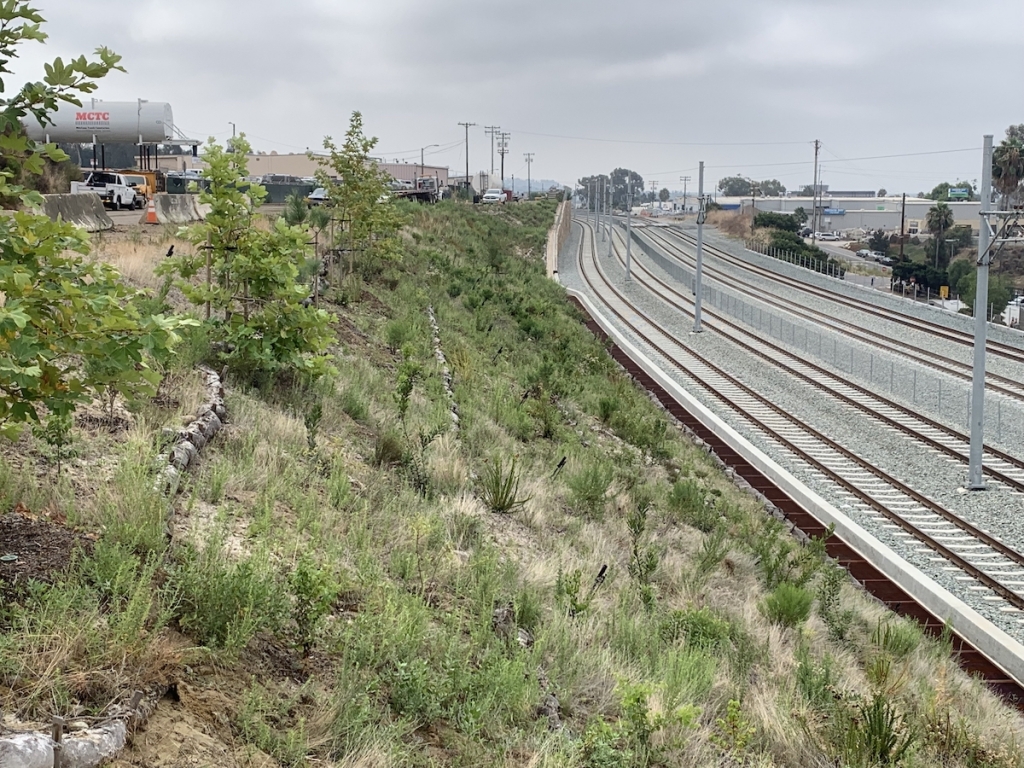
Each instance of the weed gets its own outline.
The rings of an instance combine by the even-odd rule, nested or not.
[[[57,475],[61,474],[63,463],[75,455],[73,447],[73,419],[72,412],[61,413],[54,412],[49,414],[43,422],[33,427],[32,431],[34,436],[44,441],[50,449],[50,454],[57,467]]]
[[[711,533],[720,525],[720,516],[713,501],[709,500],[706,493],[694,480],[686,479],[674,483],[668,496],[668,507],[674,513],[678,521],[691,526],[704,533]]]
[[[310,453],[315,453],[317,449],[317,439],[323,416],[323,403],[318,400],[306,408],[303,417],[306,432],[307,448]]]
[[[183,550],[177,563],[169,569],[169,589],[178,604],[178,616],[182,628],[193,634],[199,643],[233,652],[240,651],[259,630],[277,631],[284,613],[284,594],[265,555],[255,555],[235,561],[225,557],[222,540],[213,540],[200,551],[188,546]]]
[[[594,460],[589,462],[579,471],[568,478],[567,483],[571,492],[572,505],[587,516],[593,519],[600,519],[603,515],[606,506],[608,490],[613,478],[613,470],[601,460]]]
[[[902,622],[893,622],[880,619],[871,635],[871,643],[898,660],[904,659],[917,648],[921,641],[920,631],[915,626]]]
[[[648,611],[653,609],[655,599],[652,578],[658,567],[660,560],[660,555],[654,547],[643,541],[646,528],[649,508],[649,501],[643,500],[634,505],[626,520],[630,538],[630,555],[628,571],[634,581],[642,603]]]
[[[338,397],[338,402],[341,410],[356,422],[364,424],[369,421],[369,409],[366,402],[354,386],[349,386],[342,390]]]
[[[583,766],[587,768],[631,768],[636,765],[633,752],[629,747],[628,732],[625,724],[620,721],[613,724],[598,716],[590,719],[584,732],[581,747]]]
[[[611,396],[602,396],[598,401],[598,415],[602,423],[607,424],[609,423],[619,408],[619,403],[618,398]]]
[[[341,509],[349,499],[351,488],[351,482],[349,478],[344,465],[340,461],[336,461],[327,480],[327,487],[328,497],[331,504],[335,509]]]
[[[813,600],[813,595],[808,590],[790,583],[784,582],[776,587],[761,604],[762,613],[771,621],[787,627],[794,627],[804,622],[808,618]]]
[[[701,547],[694,560],[693,569],[685,580],[691,589],[699,589],[705,585],[712,574],[728,553],[729,547],[726,537],[726,532],[723,527],[719,527],[703,537]]]
[[[289,589],[292,595],[292,617],[296,625],[299,642],[304,656],[308,654],[316,639],[322,622],[328,613],[339,589],[330,572],[316,565],[308,554],[303,554],[288,578]]]
[[[397,406],[400,421],[404,422],[409,405],[410,399],[415,383],[422,373],[422,365],[412,360],[407,359],[400,363],[394,396]]]
[[[393,428],[387,428],[376,435],[372,463],[378,467],[390,467],[398,465],[404,460],[405,452],[402,435]]]
[[[854,618],[853,610],[842,608],[840,602],[841,588],[846,578],[846,572],[837,565],[828,565],[824,569],[817,588],[818,606],[818,612],[825,624],[830,638],[837,641],[846,640]]]
[[[661,620],[659,631],[663,640],[669,643],[676,642],[679,638],[683,638],[687,648],[715,653],[728,646],[731,636],[731,626],[728,620],[717,615],[710,608],[704,607],[699,609],[681,610],[673,610]]]
[[[802,643],[797,647],[796,654],[797,665],[796,672],[796,680],[797,688],[806,700],[816,709],[823,710],[832,705],[835,698],[836,672],[834,659],[826,653],[819,665],[815,663],[806,644]]]
[[[519,490],[521,473],[517,471],[515,456],[506,468],[501,457],[495,457],[487,463],[482,474],[480,484],[480,497],[487,508],[494,513],[505,514],[525,505],[531,497],[519,497]]]
[[[846,706],[837,707],[832,725],[833,730],[837,731],[833,749],[844,765],[859,766],[897,766],[909,755],[918,738],[917,734],[908,724],[905,716],[899,713],[883,694],[877,692],[869,702],[859,702],[854,707]]]
[[[716,719],[715,730],[711,737],[711,741],[723,751],[735,759],[739,759],[745,752],[756,731],[754,727],[743,715],[740,702],[730,698],[727,707],[725,717]]]

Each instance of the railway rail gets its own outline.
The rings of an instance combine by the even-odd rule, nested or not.
[[[795,301],[757,291],[736,282],[734,277],[706,262],[703,267],[704,274],[727,284],[732,290],[835,331],[848,338],[860,341],[869,340],[872,345],[909,359],[921,365],[967,382],[971,381],[972,369],[970,364],[945,355],[924,353],[912,344],[859,326],[854,323],[836,318],[826,313],[803,306]],[[868,304],[855,302],[845,297],[751,264],[721,249],[705,244],[705,251],[738,268],[829,301],[920,331],[930,333],[950,342],[973,345],[973,336]],[[676,237],[681,243],[690,244],[692,240],[687,233],[672,228],[668,236],[662,230],[669,228],[646,227],[642,232],[671,256],[693,270],[693,260],[682,248],[671,241],[669,237]],[[988,390],[1024,403],[1024,385],[1012,378],[988,371],[986,375]],[[1024,352],[1004,343],[988,340],[989,353],[1013,362],[1024,363]]]
[[[663,358],[664,362],[704,391],[737,419],[792,457],[794,462],[821,474],[853,499],[864,515],[884,517],[889,525],[897,527],[902,535],[914,537],[922,546],[959,570],[980,589],[988,590],[993,601],[1004,603],[1003,609],[1014,614],[1024,610],[1024,557],[937,504],[778,407],[692,349],[684,347],[662,331],[607,278],[597,257],[592,226],[579,222],[582,232],[576,257],[579,274],[593,296],[626,328]],[[842,542],[829,540],[828,549],[869,589],[894,608],[918,619],[932,631],[938,631],[941,622],[883,577],[878,570]],[[1017,703],[1024,701],[1024,690],[994,663],[960,638],[958,644],[964,666],[983,675],[999,692]],[[772,489],[769,481],[748,465],[734,468],[742,475],[752,475],[752,485],[767,494],[807,534],[824,533],[823,526],[791,499]],[[744,464],[719,437],[705,429],[698,431],[729,464]],[[682,409],[663,391],[659,395],[677,417]],[[634,374],[639,366],[626,364]],[[684,422],[694,425],[683,413]]]

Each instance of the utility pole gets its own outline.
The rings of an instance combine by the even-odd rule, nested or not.
[[[422,178],[424,173],[424,153],[426,148],[431,148],[440,146],[437,144],[432,144],[425,147],[421,148],[421,157],[420,172],[419,177]],[[419,187],[419,179],[417,179],[416,189],[420,188]]]
[[[687,175],[683,176],[680,176],[680,181],[684,182],[684,207],[683,209],[684,215],[687,211],[687,185],[689,180],[691,180],[691,176]]]
[[[694,290],[695,294],[694,326],[693,333],[701,333],[702,275],[703,240],[703,225],[706,218],[707,202],[703,194],[704,184],[704,161],[699,161],[698,194],[697,230],[696,247],[696,265]]]
[[[818,208],[817,204],[819,188],[818,173],[818,163],[820,147],[820,141],[816,139],[814,142],[814,175],[812,191],[812,247],[816,242],[816,236],[818,229]]]
[[[980,214],[980,222],[975,304],[974,302],[975,330],[971,406],[971,421],[968,490],[985,490],[982,461],[984,445],[984,410],[985,363],[987,327],[986,312],[988,306],[989,268],[992,258],[990,250],[991,240],[990,222],[988,216],[991,206],[993,135],[984,135]]]
[[[469,159],[468,150],[469,146],[468,141],[468,128],[476,125],[475,123],[469,122],[459,122],[458,124],[465,127],[465,149],[466,161],[465,165],[466,169],[466,175],[465,179],[467,188],[467,193],[472,200],[472,196],[469,172]]]
[[[657,188],[658,182],[655,180],[651,180],[650,183],[651,184],[652,198],[651,208],[652,212],[652,217],[654,214],[654,203],[657,198]]]
[[[485,126],[485,133],[490,135],[491,143],[491,155],[490,160],[489,175],[493,175],[494,165],[494,141],[495,137],[500,131],[500,126]]]
[[[599,202],[599,216],[598,220],[599,224],[600,241],[604,242],[606,238],[604,228],[607,222],[607,213],[605,207],[605,196],[604,192],[606,184],[605,183],[604,177],[601,177],[598,194]]]
[[[510,137],[510,133],[506,132],[499,133],[498,151],[501,158],[501,170],[502,188],[504,188],[504,164],[505,156],[508,151],[508,141]]]
[[[529,201],[531,198],[531,167],[534,157],[534,153],[524,153],[528,169],[528,193],[527,200]]]
[[[900,239],[899,261],[903,261],[904,257],[905,224],[906,192],[902,194],[901,216]]]
[[[756,195],[758,188],[757,183],[752,179],[750,179],[751,185],[752,210],[751,233],[752,237],[755,230],[756,208]]]

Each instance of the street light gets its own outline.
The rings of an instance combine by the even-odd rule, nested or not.
[[[421,154],[420,177],[422,177],[424,172],[424,152],[426,148],[431,148],[441,146],[438,144],[432,144],[425,147],[421,148]],[[418,186],[418,179],[417,181],[417,188]]]

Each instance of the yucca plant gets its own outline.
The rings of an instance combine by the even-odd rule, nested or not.
[[[502,514],[507,514],[524,505],[533,497],[519,497],[519,487],[521,476],[517,469],[515,457],[511,461],[507,468],[502,459],[498,457],[488,462],[481,478],[480,491],[481,499],[491,512]]]

